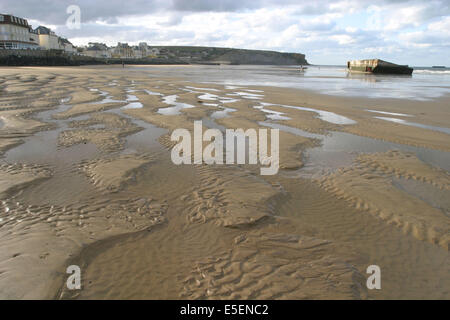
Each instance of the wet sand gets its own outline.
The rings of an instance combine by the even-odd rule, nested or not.
[[[444,129],[450,126],[449,95],[428,101],[332,96],[306,90],[257,86],[232,86],[214,83],[194,83],[187,72],[196,66],[123,68],[100,67],[28,68],[1,68],[0,81],[0,198],[0,299],[398,299],[450,299],[450,206],[450,138]],[[202,120],[206,128],[280,128],[280,171],[275,176],[261,176],[259,165],[174,165],[171,160],[171,131],[183,127],[192,133],[194,120]],[[82,269],[82,290],[68,290],[66,268],[74,263]],[[366,268],[373,264],[381,266],[382,290],[368,290]]]

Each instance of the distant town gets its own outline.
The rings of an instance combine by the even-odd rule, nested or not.
[[[26,19],[6,14],[0,14],[0,49],[21,50],[60,50],[70,54],[78,54],[98,58],[132,58],[136,59],[149,57],[153,58],[160,55],[160,50],[157,48],[151,48],[145,42],[141,42],[138,46],[130,46],[126,43],[118,43],[116,47],[109,47],[101,43],[90,43],[86,46],[76,47],[68,40],[55,34],[52,30],[44,26],[40,26],[34,29],[28,23]]]
[[[103,43],[91,42],[84,46],[75,46],[67,39],[59,36],[48,27],[42,26],[33,29],[26,19],[8,14],[0,14],[0,65],[73,65],[103,63],[122,63],[167,64],[276,64],[284,65],[308,64],[303,53],[284,53],[272,51],[238,49],[228,48],[181,46],[150,46],[145,42],[141,42],[135,45],[120,42],[115,46],[110,47]]]

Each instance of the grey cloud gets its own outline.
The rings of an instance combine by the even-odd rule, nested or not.
[[[179,24],[182,23],[183,19],[183,15],[179,13],[172,13],[168,15],[168,17],[167,21],[159,23],[158,24],[162,26],[174,26]]]
[[[328,0],[320,0],[308,2],[296,0],[129,0],[125,1],[121,0],[18,0],[2,0],[0,4],[0,12],[11,13],[26,18],[38,20],[50,24],[64,24],[68,16],[66,10],[68,6],[74,4],[81,7],[83,23],[97,20],[112,21],[118,17],[130,15],[136,16],[158,12],[203,12],[207,11],[218,12],[232,12],[274,7],[292,6],[293,14],[316,15],[345,10],[345,5],[341,9],[338,5],[330,9],[330,4],[339,2]],[[448,12],[448,3],[444,0],[429,1],[429,10],[425,13],[427,17],[439,16]],[[392,4],[418,3],[418,0],[383,0],[375,3],[380,6]],[[365,8],[374,4],[373,0],[350,0],[351,5],[358,8]]]
[[[199,12],[206,11],[235,11],[245,9],[254,9],[260,7],[260,1],[250,0],[251,1],[245,0],[240,1],[230,0],[191,0],[187,1],[183,0],[173,0],[172,5],[172,10],[183,11]]]
[[[8,13],[27,18],[42,21],[46,23],[59,25],[65,23],[69,15],[66,12],[68,5],[78,5],[81,10],[81,17],[83,22],[89,22],[97,20],[112,21],[118,17],[129,15],[140,15],[155,12],[164,8],[166,1],[160,0],[130,0],[126,1],[120,0],[35,0],[2,0],[0,4],[0,12]]]

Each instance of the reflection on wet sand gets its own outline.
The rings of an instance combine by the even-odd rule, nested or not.
[[[402,124],[427,129],[438,131],[445,133],[450,134],[450,128],[440,127],[422,124],[413,122],[407,121],[403,119],[394,118],[386,117],[377,117],[375,118]]]

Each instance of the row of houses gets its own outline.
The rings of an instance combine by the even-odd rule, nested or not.
[[[112,58],[131,59],[152,58],[164,56],[164,52],[160,52],[160,49],[153,47],[149,47],[146,42],[139,43],[139,45],[131,46],[126,43],[119,43],[114,47],[109,47],[102,43],[89,43],[89,46],[76,48],[66,39],[58,36],[51,30],[44,26],[40,26],[34,29],[29,25],[27,20],[22,18],[7,14],[0,14],[0,49],[9,49],[28,50],[41,49],[48,50],[60,50],[72,54],[76,53],[97,58]]]
[[[68,40],[58,36],[48,28],[43,26],[33,29],[31,25],[29,25],[26,19],[20,18],[12,15],[4,14],[0,14],[0,49],[10,49],[31,50],[35,49],[58,50],[62,50],[69,53],[75,53],[76,49]]]
[[[78,50],[80,54],[97,58],[115,58],[130,59],[153,58],[158,57],[161,53],[159,49],[154,47],[152,48],[148,46],[146,42],[142,42],[135,46],[131,46],[126,43],[119,43],[114,47],[109,47],[105,44],[101,43],[96,43],[90,42],[87,47],[82,47]]]

